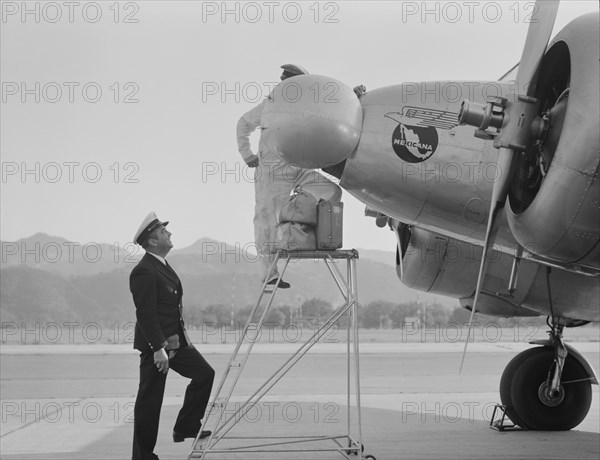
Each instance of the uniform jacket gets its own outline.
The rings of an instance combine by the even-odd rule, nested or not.
[[[146,253],[130,274],[130,289],[136,309],[136,323],[134,341],[134,348],[143,351],[156,351],[167,344],[167,338],[177,334],[184,336],[187,343],[191,344],[186,332],[182,314],[182,285],[176,273],[151,254]]]

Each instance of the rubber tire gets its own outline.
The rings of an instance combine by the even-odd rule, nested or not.
[[[586,416],[590,408],[592,394],[590,380],[585,380],[564,385],[564,399],[558,406],[552,407],[547,406],[539,399],[538,390],[541,384],[546,381],[549,369],[554,359],[554,350],[550,347],[537,347],[525,351],[516,356],[506,367],[501,379],[500,392],[502,402],[506,407],[506,414],[516,424],[529,430],[558,431],[568,430],[578,425]],[[584,379],[589,377],[579,362],[572,356],[568,354],[564,367],[561,380],[566,381]]]
[[[505,368],[501,377],[500,384],[500,396],[502,404],[506,407],[505,413],[515,425],[524,427],[523,422],[519,417],[513,405],[511,388],[514,374],[521,365],[524,360],[528,358],[532,350],[536,350],[537,348],[529,349],[516,355],[508,364]]]

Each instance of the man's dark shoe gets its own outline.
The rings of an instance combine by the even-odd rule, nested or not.
[[[279,289],[286,289],[290,288],[291,285],[288,283],[282,280],[280,280],[278,286]],[[267,283],[267,285],[275,285],[277,282],[277,278],[274,278]]]
[[[180,433],[173,431],[173,441],[177,443],[178,442],[182,442],[187,438],[196,438],[198,434],[186,434]],[[199,439],[203,439],[209,437],[212,433],[211,431],[207,430],[203,430],[200,434]]]

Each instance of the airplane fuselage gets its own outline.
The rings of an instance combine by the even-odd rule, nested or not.
[[[363,126],[360,142],[356,151],[347,161],[340,184],[361,201],[373,208],[408,225],[416,225],[420,228],[472,243],[480,243],[484,237],[492,187],[497,175],[502,173],[496,167],[497,151],[490,142],[473,137],[473,127],[458,126],[458,114],[462,100],[466,97],[483,102],[488,95],[514,97],[514,89],[512,83],[492,82],[428,82],[424,83],[408,83],[374,90],[362,96]],[[516,247],[516,242],[505,224],[497,241],[507,249]]]
[[[486,227],[493,184],[503,172],[498,169],[497,160],[498,151],[492,141],[475,137],[473,127],[458,125],[458,115],[463,98],[483,103],[490,97],[516,98],[516,89],[513,82],[440,81],[442,82],[407,83],[374,90],[362,96],[363,122],[360,141],[354,153],[346,160],[340,185],[365,204],[405,226],[413,228],[412,242],[407,245],[398,263],[405,265],[397,272],[404,283],[417,289],[459,298],[464,305],[469,305],[472,300]],[[490,265],[483,288],[485,296],[480,312],[500,316],[551,314],[547,294],[547,265],[540,264],[537,256],[526,251],[520,269],[516,292],[507,297],[497,296],[498,292],[505,291],[518,243],[513,236],[503,211],[495,247],[498,255]],[[586,262],[589,267],[573,266],[556,267],[551,274],[554,313],[569,318],[593,321],[600,320],[600,284],[597,276],[584,276],[585,270],[598,270],[593,258]],[[573,247],[573,252],[586,253],[588,246],[594,247],[595,241],[578,239],[579,248]],[[594,221],[588,233],[597,232]]]

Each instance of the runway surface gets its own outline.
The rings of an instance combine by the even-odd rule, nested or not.
[[[593,404],[584,422],[570,432],[498,432],[488,427],[494,403],[499,402],[498,387],[501,373],[510,359],[527,345],[512,343],[471,343],[462,375],[458,375],[461,347],[450,344],[361,344],[362,435],[366,453],[375,456],[377,460],[415,459],[597,459],[600,455],[600,408],[597,386],[593,386]],[[44,345],[38,346],[2,346],[1,351],[1,397],[2,411],[0,447],[1,458],[7,460],[72,459],[89,460],[128,459],[131,455],[133,405],[138,383],[138,354],[127,345]],[[319,344],[258,405],[242,418],[232,433],[251,437],[253,443],[265,436],[343,435],[347,433],[346,378],[346,357],[340,344]],[[175,445],[169,436],[188,381],[171,371],[168,379],[156,452],[162,460],[186,459],[191,449],[191,441]],[[254,391],[287,357],[290,344],[259,344],[249,361],[228,410],[231,415],[237,404]],[[343,457],[334,451],[261,454],[211,454],[206,459],[334,459]],[[220,377],[228,361],[231,344],[198,346]],[[600,368],[599,343],[576,343],[576,347],[587,357],[596,369]],[[332,442],[314,444],[313,448],[335,448]],[[356,409],[352,403],[351,416],[356,419]],[[353,428],[352,436],[357,439],[358,431]],[[293,449],[306,448],[295,444]]]

